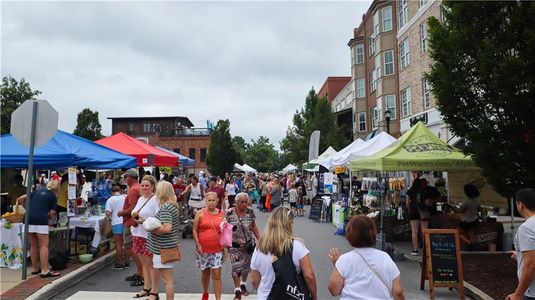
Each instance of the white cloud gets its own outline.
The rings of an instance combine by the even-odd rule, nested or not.
[[[111,133],[111,122],[105,117],[114,116],[182,115],[189,117],[199,127],[205,126],[205,119],[230,118],[232,135],[241,135],[247,140],[263,135],[268,137],[276,144],[283,138],[295,110],[303,106],[305,96],[312,85],[319,89],[327,76],[350,75],[348,40],[371,1],[360,2],[157,2],[2,2],[2,76],[25,77],[60,112],[60,128],[69,131],[75,129],[77,113],[86,107],[99,111],[105,135]]]

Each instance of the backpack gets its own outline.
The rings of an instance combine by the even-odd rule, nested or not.
[[[268,296],[267,300],[310,300],[311,296],[303,275],[299,269],[294,265],[292,257],[293,255],[293,244],[291,250],[286,250],[280,258],[271,264],[275,274],[275,280]]]

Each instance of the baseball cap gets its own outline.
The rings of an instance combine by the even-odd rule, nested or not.
[[[125,176],[130,176],[137,179],[139,175],[138,174],[137,170],[133,169],[130,169],[126,171]]]

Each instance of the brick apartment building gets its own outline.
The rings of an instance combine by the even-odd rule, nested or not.
[[[397,138],[420,120],[427,124],[427,127],[439,137],[451,143],[455,141],[436,107],[436,103],[430,91],[429,83],[424,79],[424,75],[429,69],[431,62],[428,51],[427,20],[431,15],[441,19],[441,0],[420,0],[416,1],[400,0],[375,0],[363,16],[360,25],[354,29],[353,37],[349,42],[351,57],[351,81],[353,85],[353,139],[360,138],[365,139],[380,131],[386,131],[385,111],[390,110],[392,114],[390,125],[390,134]]]
[[[325,97],[331,102],[335,98],[351,79],[351,77],[347,76],[334,76],[332,77],[328,77],[325,81],[320,89],[317,93],[318,97],[321,98]]]
[[[195,160],[195,172],[202,170],[207,170],[206,159],[210,142],[210,137],[211,129],[205,128],[193,128],[193,124],[187,117],[177,116],[169,117],[108,117],[112,122],[112,134],[122,132],[152,145],[163,147],[191,158]]]

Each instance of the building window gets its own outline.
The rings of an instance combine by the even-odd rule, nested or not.
[[[386,109],[391,111],[391,119],[394,120],[395,120],[397,115],[396,106],[396,99],[395,95],[388,95],[384,98],[386,98]]]
[[[410,39],[406,38],[405,39],[399,46],[400,57],[401,65],[400,63],[401,69],[402,69],[406,67],[410,64],[410,59],[409,44],[409,40]]]
[[[131,133],[134,129],[134,124],[133,123],[129,123],[129,130]]]
[[[427,79],[423,79],[422,81],[423,93],[423,101],[424,109],[426,109],[430,108],[430,93],[429,82]]]
[[[379,30],[379,16],[377,12],[373,15],[373,23],[374,29],[373,33],[377,36],[378,35],[380,31]]]
[[[201,162],[205,162],[206,160],[207,153],[207,149],[205,148],[201,148],[200,151],[200,160]]]
[[[189,158],[194,159],[195,159],[195,148],[189,148]]]
[[[382,75],[381,68],[382,70],[381,59],[381,55],[377,55],[375,58],[375,66],[376,76],[376,80],[378,80]]]
[[[399,24],[399,29],[400,29],[405,26],[405,25],[408,21],[408,0],[398,0],[398,10],[399,18],[398,16]]]
[[[365,97],[365,78],[358,78],[357,81],[357,98],[361,98]]]
[[[412,113],[412,109],[411,92],[410,87],[407,88],[401,91],[401,97],[402,113],[403,117],[410,116]]]
[[[356,49],[356,62],[357,64],[361,64],[364,63],[364,44],[360,43],[362,44],[357,44]]]
[[[359,125],[358,130],[359,132],[363,132],[366,131],[366,113],[364,112],[359,112],[358,115],[358,127]]]
[[[379,117],[379,113],[377,107],[373,107],[370,112],[372,117],[372,128],[376,128],[378,127]]]
[[[420,8],[424,6],[425,6],[425,4],[429,1],[427,0],[419,0],[419,6]]]
[[[146,132],[150,132],[151,126],[151,124],[149,123],[144,123],[143,126],[143,132],[148,133]]]
[[[173,148],[173,152],[180,154],[180,148]]]
[[[370,72],[370,93],[372,93],[376,91],[377,87],[376,73],[374,69],[373,71]]]
[[[427,37],[428,33],[427,28],[427,24],[428,23],[424,22],[419,26],[420,35],[420,39],[421,53],[426,53],[428,48],[428,44]]]
[[[392,29],[392,10],[391,6],[388,6],[382,9],[382,11],[383,32],[391,31]]]
[[[373,32],[372,34],[369,38],[369,56],[371,56],[376,53],[375,52],[376,47],[375,46],[375,35]]]
[[[394,67],[393,54],[394,56],[393,50],[388,50],[384,52],[384,75],[386,76],[394,74]]]

